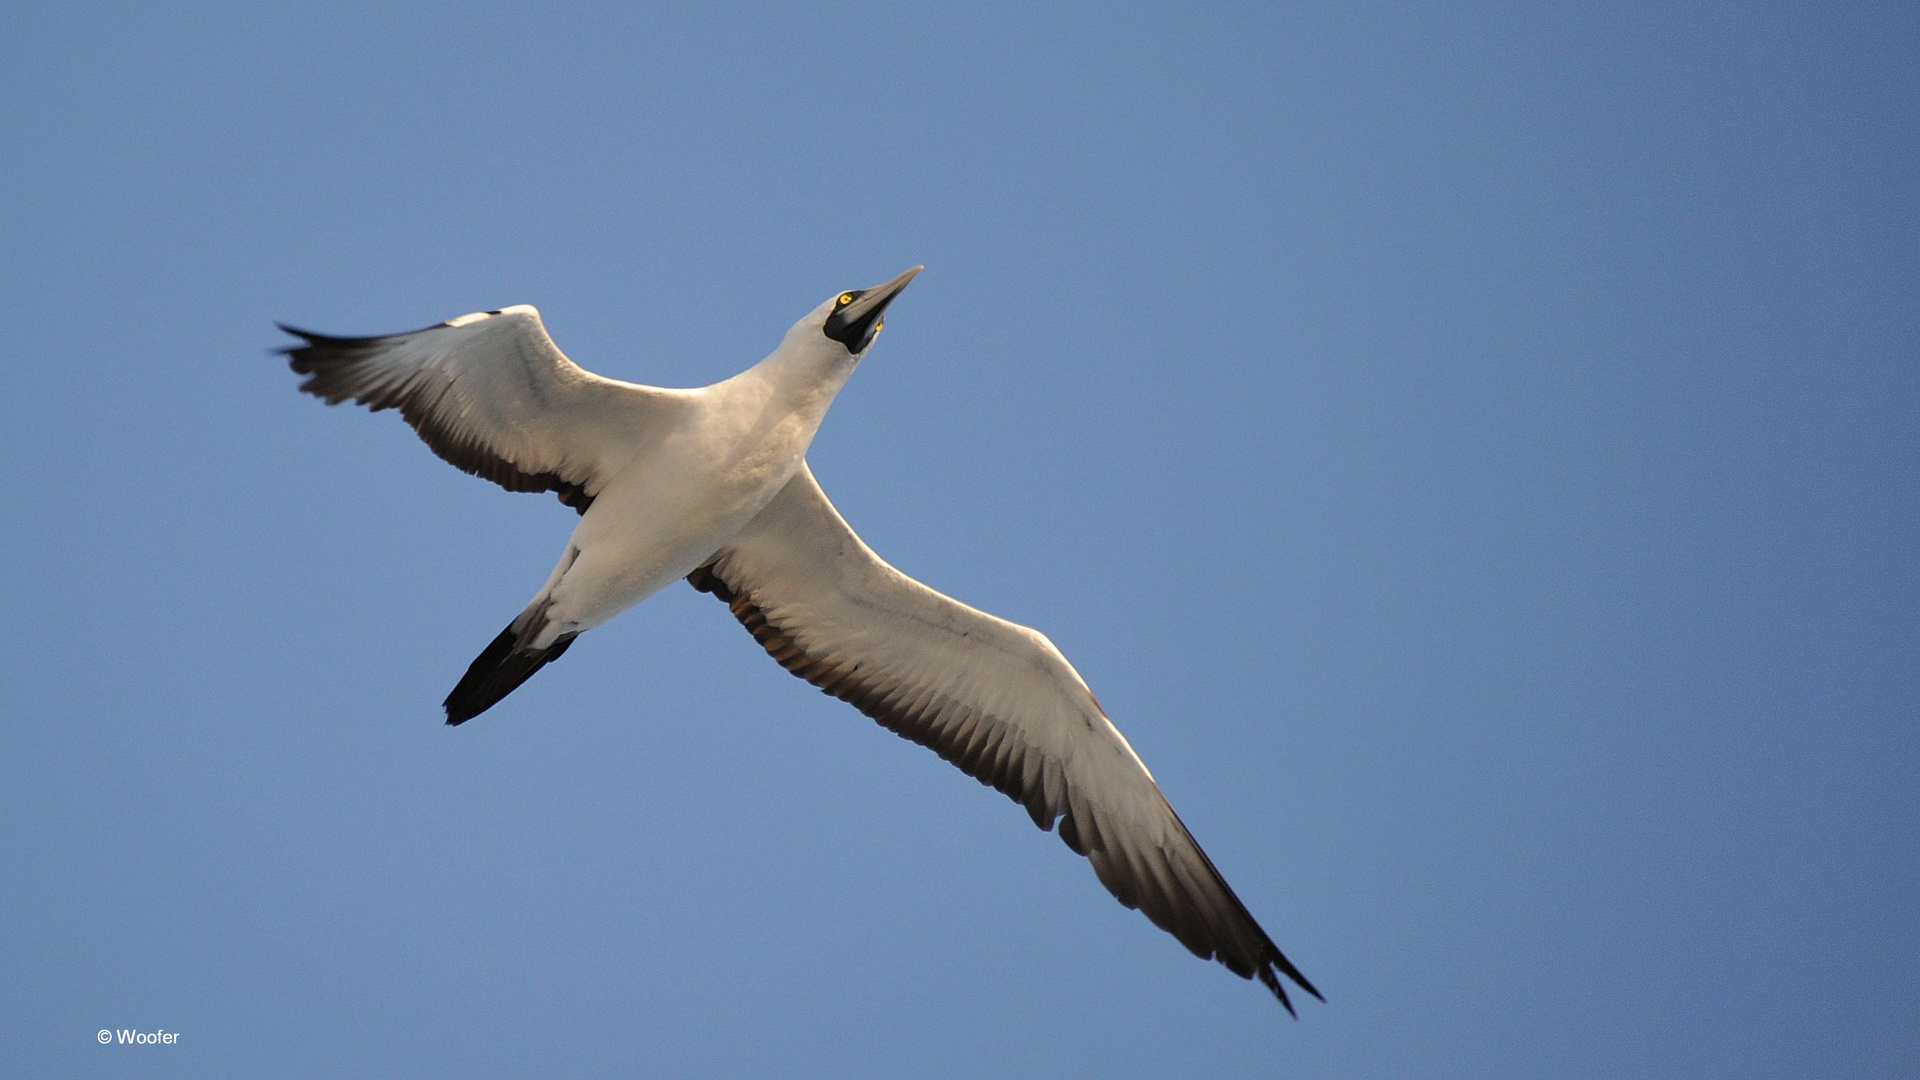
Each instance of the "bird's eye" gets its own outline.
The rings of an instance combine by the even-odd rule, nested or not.
[[[851,303],[855,297],[850,293],[842,293],[838,298],[837,302],[839,306],[844,306]]]

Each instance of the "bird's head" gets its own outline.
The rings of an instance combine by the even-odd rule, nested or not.
[[[843,291],[822,304],[797,324],[791,333],[825,343],[829,350],[843,357],[858,357],[869,348],[882,327],[884,310],[924,267],[914,266],[886,282],[869,288]]]

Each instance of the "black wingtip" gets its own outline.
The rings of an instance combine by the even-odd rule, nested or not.
[[[1292,1018],[1298,1020],[1298,1014],[1276,972],[1276,968],[1309,994],[1323,1003],[1326,999],[1287,959],[1276,951],[1258,967],[1258,978],[1276,997]]]
[[[299,344],[284,346],[284,350],[291,350],[313,345],[351,346],[386,340],[382,337],[342,337],[305,330],[276,320],[275,326],[283,332],[301,339],[304,344]]]
[[[319,336],[284,323],[276,321],[274,325],[283,332],[301,339],[300,343],[286,344],[270,350],[273,355],[290,355],[299,350],[310,347],[318,340]]]
[[[1326,1000],[1319,990],[1282,955],[1278,955],[1275,959],[1276,966],[1296,984],[1322,1003]]]
[[[1298,1015],[1283,987],[1279,985],[1277,978],[1268,982],[1269,989],[1273,991],[1291,1018],[1297,1021]]]
[[[380,335],[365,337],[345,337],[323,334],[302,329],[282,322],[275,322],[276,328],[301,340],[297,343],[284,345],[274,351],[279,354],[292,356],[297,360],[306,356],[324,360],[345,360],[360,359],[366,351],[402,335]]]
[[[370,350],[387,339],[381,338],[348,338],[336,337],[305,330],[282,323],[276,323],[277,328],[301,340],[272,349],[272,354],[286,356],[292,370],[301,375],[314,375],[326,367],[352,363],[366,358]],[[300,387],[304,391],[328,396],[325,391],[317,388],[318,379],[311,379]],[[331,404],[343,398],[330,398]]]
[[[1277,999],[1292,1019],[1298,1020],[1298,1014],[1281,982],[1269,964],[1262,964],[1258,971],[1258,978]]]
[[[519,633],[510,624],[473,662],[466,673],[443,702],[448,726],[457,726],[486,711],[516,689],[540,669],[563,654],[577,635],[565,633],[544,650],[523,651],[516,648]]]

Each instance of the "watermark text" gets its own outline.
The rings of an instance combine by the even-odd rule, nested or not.
[[[116,1042],[123,1045],[166,1045],[177,1044],[181,1033],[159,1029],[149,1032],[144,1032],[128,1029],[100,1029],[96,1037],[100,1044],[111,1044]]]

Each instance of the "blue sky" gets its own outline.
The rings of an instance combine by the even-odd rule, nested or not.
[[[0,1073],[63,1076],[1899,1076],[1920,1056],[1919,757],[1920,293],[1916,280],[1920,20],[1909,5],[1511,5],[894,6],[14,5],[0,49],[0,258],[11,387],[0,399],[8,716],[0,740]],[[780,671],[713,600],[676,587],[590,635],[498,709],[455,731],[438,723],[440,697],[543,579],[574,517],[550,499],[508,494],[439,463],[393,415],[327,408],[294,392],[273,320],[339,333],[382,333],[525,301],[583,366],[655,385],[704,385],[752,363],[820,299],[928,264],[826,422],[810,460],[840,507],[877,551],[937,588],[1047,632],[1076,663],[1251,911],[1329,998],[1290,1022],[1272,1001],[1113,903],[1085,866],[1004,799]],[[98,1046],[96,1030],[177,1030],[176,1046]]]

